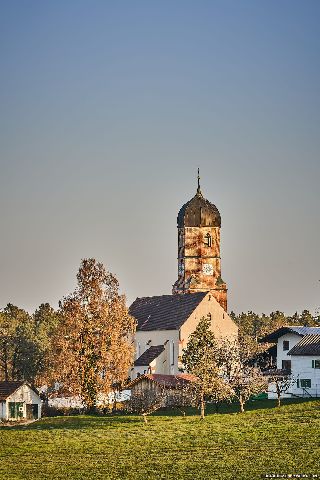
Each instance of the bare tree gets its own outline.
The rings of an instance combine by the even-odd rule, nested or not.
[[[290,373],[284,370],[271,370],[264,372],[264,374],[268,380],[269,385],[271,383],[275,385],[275,389],[277,396],[277,406],[280,407],[281,405],[281,397],[283,393],[287,392],[290,387],[295,381],[295,380]]]
[[[245,344],[241,344],[237,341],[225,340],[221,342],[219,350],[219,364],[220,368],[223,372],[223,376],[225,381],[232,391],[232,396],[238,399],[240,406],[240,411],[244,412],[245,405],[251,396],[263,392],[267,387],[267,383],[266,379],[262,374],[260,369],[251,365],[252,353],[249,345]]]
[[[242,414],[246,403],[250,398],[251,396],[265,391],[267,385],[265,379],[258,368],[246,366],[238,366],[233,372],[228,380],[229,384],[233,391],[234,395],[238,400],[240,405],[240,410]]]
[[[171,380],[168,384],[164,383],[154,382],[147,375],[140,378],[132,388],[131,398],[129,402],[129,410],[139,413],[143,416],[145,423],[147,423],[147,416],[161,408],[168,407],[175,407],[180,409],[184,417],[185,415],[184,407],[196,405],[197,401],[196,379],[194,377],[186,379],[179,375],[174,377],[174,385]]]
[[[143,389],[136,391],[134,396],[130,399],[129,404],[129,410],[137,413],[142,415],[144,422],[148,424],[147,416],[161,408],[165,406],[166,394],[165,389],[160,389],[157,391],[150,389]]]

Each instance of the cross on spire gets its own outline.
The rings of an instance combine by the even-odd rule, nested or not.
[[[200,176],[199,169],[198,167],[198,171],[197,182],[198,180],[197,194],[200,194],[201,196],[200,181]]]

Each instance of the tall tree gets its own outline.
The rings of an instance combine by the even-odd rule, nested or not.
[[[78,286],[72,294],[64,298],[60,303],[61,315],[61,320],[54,339],[51,360],[51,379],[60,383],[64,392],[74,395],[79,395],[89,410],[94,410],[97,403],[97,398],[100,393],[108,394],[112,389],[112,384],[125,382],[133,357],[133,350],[132,337],[135,331],[135,320],[128,314],[124,296],[120,295],[118,282],[114,275],[106,271],[102,264],[91,258],[82,260],[77,276]]]
[[[205,413],[205,406],[206,402],[210,397],[216,403],[224,400],[230,398],[231,390],[229,386],[224,380],[221,375],[221,371],[219,365],[219,348],[217,344],[213,333],[210,329],[210,319],[202,317],[194,332],[190,336],[186,349],[183,350],[182,362],[187,372],[193,374],[198,378],[198,382],[194,384],[194,388],[196,388],[199,400],[201,413],[201,419],[204,419]]]
[[[14,346],[16,335],[16,323],[11,322],[5,312],[0,312],[0,379],[6,381],[11,380],[12,362],[13,354],[14,350]]]
[[[0,376],[4,381],[17,380],[24,380],[33,381],[36,373],[35,358],[35,353],[37,349],[34,339],[34,335],[32,317],[26,311],[9,303],[0,314]]]
[[[48,363],[50,360],[50,356],[52,348],[52,342],[60,321],[61,315],[51,307],[49,303],[42,303],[32,316],[33,320],[34,339],[36,346],[35,354],[36,372],[36,379],[37,385],[44,385],[46,378],[46,370],[48,367]]]
[[[269,315],[264,315],[266,314],[259,315],[251,311],[244,313],[243,312],[237,315],[232,311],[230,315],[239,328],[239,337],[246,339],[251,338],[255,343],[260,338],[277,329],[283,326],[293,326],[302,325],[311,327],[320,325],[320,317],[316,314],[313,316],[308,310],[303,310],[301,314],[297,312],[289,317],[282,312],[278,311],[273,312]]]
[[[316,326],[317,326],[317,321],[307,309],[306,309],[302,311],[301,316],[301,324],[305,326],[311,326],[309,327]]]

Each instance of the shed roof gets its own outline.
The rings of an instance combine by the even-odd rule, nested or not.
[[[320,327],[293,326],[284,326],[267,335],[260,340],[260,342],[265,343],[270,343],[275,342],[279,339],[278,338],[288,333],[293,333],[303,337],[303,336],[313,334],[320,334]]]
[[[165,350],[165,349],[164,345],[159,345],[157,346],[152,346],[147,349],[134,363],[134,366],[147,366]]]
[[[288,355],[320,355],[320,334],[312,334],[308,335],[305,335],[288,353]]]
[[[4,401],[7,398],[16,391],[19,387],[23,385],[25,383],[22,381],[12,381],[8,382],[0,382],[0,400]]]
[[[38,394],[37,390],[29,385],[24,381],[11,381],[7,382],[0,382],[0,401],[4,401],[24,384],[28,385],[34,392],[38,395]]]
[[[149,297],[137,298],[132,304],[129,309],[129,313],[137,320],[137,331],[167,330],[178,330],[186,321],[195,309],[201,302],[208,292],[196,292],[198,293],[175,295],[166,295]]]
[[[287,377],[291,374],[290,373],[288,370],[282,369],[268,369],[270,370],[266,370],[262,371],[262,375],[268,377],[273,377],[277,378]]]
[[[194,383],[198,381],[197,377],[191,374],[185,373],[175,375],[153,374],[147,374],[139,376],[128,385],[128,388],[130,388],[137,383],[146,380],[156,383],[159,385],[169,388],[180,388],[189,384]]]

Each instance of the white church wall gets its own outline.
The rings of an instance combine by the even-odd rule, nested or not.
[[[164,345],[165,349],[164,352],[155,359],[154,371],[151,373],[171,374],[175,374],[179,373],[178,366],[179,340],[179,330],[156,330],[154,331],[137,331],[135,338],[135,359],[139,358],[146,350],[152,346]],[[143,374],[147,367],[134,367],[131,371],[131,379],[136,378],[138,373]]]
[[[208,293],[187,320],[181,328],[180,333],[180,337],[179,356],[182,356],[182,349],[186,348],[187,343],[190,335],[196,328],[201,318],[206,317],[211,314],[211,328],[217,339],[229,337],[230,338],[237,338],[238,330],[237,326],[230,317],[215,299],[212,294]]]

